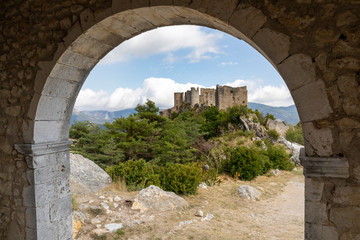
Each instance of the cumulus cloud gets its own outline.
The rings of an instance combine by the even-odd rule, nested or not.
[[[77,99],[75,106],[76,109],[81,110],[107,110],[112,111],[133,108],[138,104],[144,104],[148,98],[153,101],[161,108],[168,108],[173,106],[173,92],[184,92],[192,87],[205,87],[198,84],[188,83],[184,84],[175,82],[174,80],[167,78],[148,78],[145,79],[141,88],[134,89],[124,88],[117,88],[114,92],[110,93],[101,90],[101,91],[96,92],[90,89],[81,90]],[[261,79],[257,80],[237,80],[224,84],[232,87],[247,86],[248,92],[248,101],[253,102],[274,106],[288,106],[294,104],[290,94],[286,86],[284,85],[277,86],[263,85],[263,81]]]
[[[178,26],[164,27],[143,33],[124,42],[117,47],[103,58],[100,62],[100,64],[109,64],[117,62],[123,62],[138,58],[144,58],[148,56],[162,53],[168,55],[164,59],[164,61],[169,61],[170,64],[178,60],[175,58],[186,59],[190,62],[197,62],[203,59],[208,59],[214,54],[218,54],[222,53],[220,49],[217,45],[217,42],[223,37],[223,33],[217,32],[207,33],[198,26],[182,25]],[[182,49],[186,49],[191,52],[184,56],[175,56],[174,52]]]
[[[226,85],[234,87],[247,86],[248,94],[248,101],[258,103],[264,104],[272,106],[288,106],[294,104],[293,100],[287,87],[283,84],[276,86],[268,85],[264,85],[264,81],[261,79],[256,80],[236,80],[233,82],[229,82],[224,85]]]

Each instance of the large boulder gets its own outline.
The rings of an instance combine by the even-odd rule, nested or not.
[[[96,164],[92,161],[78,154],[74,154],[70,153],[70,181],[72,193],[79,194],[86,194],[98,191],[110,185],[112,181],[110,176],[102,169]]]
[[[285,123],[281,121],[276,119],[277,120],[268,119],[267,124],[267,128],[271,130],[276,130],[279,134],[280,136],[284,137],[286,133],[286,131],[290,128]]]
[[[299,157],[300,153],[300,149],[304,147],[304,146],[301,145],[296,143],[291,143],[293,142],[287,141],[284,137],[280,137],[280,142],[284,144],[291,152],[292,153],[292,157],[290,159],[295,165],[296,166],[300,166],[300,161]]]
[[[258,190],[248,185],[240,185],[238,188],[238,193],[240,197],[253,200],[259,200],[259,198],[261,194]]]
[[[137,209],[145,211],[148,210],[166,211],[171,210],[180,210],[189,205],[187,201],[174,193],[165,191],[156,186],[152,185],[142,190],[136,195],[133,205],[132,204],[132,209]]]

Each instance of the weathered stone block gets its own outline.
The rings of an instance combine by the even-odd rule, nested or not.
[[[59,64],[56,64],[50,74],[50,77],[57,79],[72,80],[72,81],[81,82],[87,77],[88,73],[88,71],[79,68],[73,67],[72,67],[58,63]]]
[[[258,30],[263,26],[267,19],[265,15],[259,10],[253,7],[248,7],[244,8],[242,7],[238,7],[234,12],[229,21],[230,24],[250,39],[251,39]]]
[[[315,202],[305,201],[305,222],[307,223],[311,223],[327,225],[328,224],[328,220],[326,204],[324,203],[319,202]]]
[[[333,199],[334,202],[337,203],[344,205],[349,205],[356,206],[354,205],[360,206],[360,186],[345,186],[341,187],[337,187],[334,194]]]
[[[333,138],[332,134],[331,129],[327,128],[316,128],[312,122],[307,122],[309,123],[304,123],[302,124],[305,143],[306,156],[316,156],[314,155],[326,157],[327,156],[331,156],[333,152],[331,146],[333,142]]]
[[[86,34],[82,34],[70,47],[70,50],[77,53],[93,58],[98,59],[100,59],[108,53],[114,47],[93,38]]]
[[[279,71],[288,87],[290,91],[296,89],[313,82],[316,81],[316,77],[314,65],[310,56],[302,54],[296,54],[291,56],[284,61],[280,64],[278,66]]]
[[[305,226],[305,239],[308,240],[338,240],[338,234],[335,227],[331,226],[326,226],[318,224],[314,224],[306,223]]]
[[[65,123],[61,121],[36,121],[34,125],[34,142],[37,143],[56,142],[60,141],[64,141],[68,139],[68,127],[64,126]]]
[[[69,215],[71,216],[72,209],[71,204],[71,195],[67,195],[69,196],[63,198],[59,198],[55,201],[50,204],[50,206],[48,214],[50,218],[50,221],[53,222],[59,221],[63,219],[66,219]]]
[[[134,27],[129,26],[123,22],[118,19],[119,17],[120,19],[123,13],[119,13],[100,22],[99,25],[101,25],[111,32],[120,36],[126,39],[130,38],[138,34],[138,30],[133,28]]]
[[[276,32],[275,31],[268,28],[263,28],[258,31],[252,39],[257,46],[267,55],[269,59],[274,65],[278,64],[282,61],[287,57],[289,56],[290,41],[290,37],[282,33]]]
[[[356,232],[360,232],[360,222],[359,218],[360,214],[360,207],[356,206],[351,206],[347,207],[334,207],[330,209],[330,221],[331,221],[335,224],[337,228],[343,231],[353,230]]]
[[[98,61],[98,59],[90,57],[68,50],[59,58],[58,63],[59,63],[73,67],[80,68],[78,69],[90,70],[95,66]]]
[[[321,200],[324,188],[324,182],[319,179],[305,178],[305,193],[306,201],[311,201],[318,202]]]
[[[97,24],[94,26],[85,33],[86,35],[90,36],[98,41],[114,47],[115,47],[122,43],[125,39],[121,36],[114,33],[113,33],[105,28],[100,24]]]
[[[159,27],[160,26],[167,26],[171,25],[171,21],[170,21],[159,15],[156,11],[154,7],[152,7],[148,9],[144,8],[141,8],[136,10],[136,14],[142,17],[147,21],[151,23],[155,26]]]
[[[299,88],[291,91],[294,100],[299,114],[300,120],[303,122],[307,122],[327,118],[333,112],[331,107],[329,101],[325,88],[324,82],[320,81],[313,82]]]
[[[69,105],[72,100],[73,99],[61,98],[54,97],[48,96],[42,96],[40,100],[38,105],[38,109],[35,120],[49,120],[54,121],[59,120],[57,121],[65,120],[67,116],[67,112],[69,112],[72,110],[68,109]]]

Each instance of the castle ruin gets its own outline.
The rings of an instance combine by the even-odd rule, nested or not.
[[[174,92],[174,108],[165,109],[159,113],[163,116],[168,117],[174,112],[178,114],[184,104],[188,104],[192,108],[197,105],[200,106],[214,106],[221,110],[225,109],[229,107],[240,105],[246,105],[246,107],[248,103],[247,96],[247,90],[246,86],[240,87],[221,86],[217,85],[216,89],[210,88],[197,88],[193,87],[189,90],[185,92]]]

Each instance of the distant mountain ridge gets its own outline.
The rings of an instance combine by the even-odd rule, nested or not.
[[[287,107],[275,107],[257,103],[249,102],[248,107],[254,110],[257,109],[263,114],[270,113],[268,114],[273,114],[275,118],[285,122],[288,124],[296,125],[300,120],[298,114],[295,104]]]
[[[88,121],[92,122],[96,124],[103,124],[106,122],[111,122],[120,117],[126,117],[131,114],[136,113],[135,109],[123,109],[125,110],[115,111],[111,112],[111,111],[100,110],[90,111],[82,111],[74,110],[71,119],[71,125],[76,121]],[[300,121],[295,105],[293,105],[286,107],[275,107],[262,104],[249,102],[248,107],[254,110],[257,109],[263,114],[269,113],[274,115],[276,119],[278,119],[290,124],[295,125]]]

